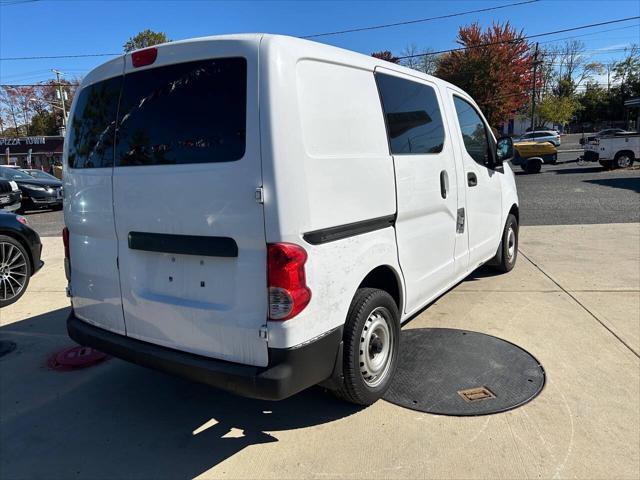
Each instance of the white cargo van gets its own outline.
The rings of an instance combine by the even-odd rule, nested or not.
[[[85,77],[73,104],[64,151],[65,240],[72,311],[67,328],[72,339],[136,363],[181,375],[247,396],[279,400],[320,382],[350,401],[368,405],[385,393],[397,361],[400,325],[483,263],[493,262],[504,272],[511,270],[517,257],[518,202],[513,173],[505,162],[513,153],[510,138],[496,141],[478,107],[465,92],[439,79],[374,58],[321,44],[288,37],[256,34],[212,37],[169,43],[127,54],[98,67]]]

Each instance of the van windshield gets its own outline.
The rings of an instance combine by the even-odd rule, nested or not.
[[[174,64],[131,73],[97,83],[83,89],[79,97],[71,125],[69,141],[69,167],[74,168],[97,168],[114,166],[126,166],[159,165],[234,161],[243,158],[245,150],[247,89],[247,64],[244,58],[232,57]]]

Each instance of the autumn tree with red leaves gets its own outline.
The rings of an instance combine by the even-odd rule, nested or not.
[[[371,54],[371,56],[379,59],[398,64],[399,62],[399,58],[395,56],[389,51],[382,51],[378,52],[375,52]]]
[[[439,62],[435,75],[456,85],[471,95],[480,107],[491,126],[496,127],[507,119],[515,111],[519,110],[529,103],[533,77],[532,76],[533,55],[529,44],[525,41],[523,31],[518,32],[507,22],[503,24],[495,23],[484,32],[477,23],[459,29],[457,41],[465,49],[444,54]]]

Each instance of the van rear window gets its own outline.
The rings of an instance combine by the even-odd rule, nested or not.
[[[110,167],[115,166],[126,166],[224,162],[238,160],[244,156],[246,141],[247,71],[246,59],[237,57],[190,62],[149,69],[102,81],[84,88],[79,94],[70,127],[68,164],[72,168],[99,168]]]
[[[247,64],[245,59],[236,57],[190,62],[149,69],[125,75],[122,97],[120,104],[116,152],[116,166],[130,166],[222,162],[238,160],[244,156],[246,127],[247,79]]]
[[[68,149],[68,163],[70,168],[104,168],[113,166],[114,138],[117,108],[122,81],[122,77],[120,76],[91,85],[82,89],[76,102],[74,114],[69,126]]]

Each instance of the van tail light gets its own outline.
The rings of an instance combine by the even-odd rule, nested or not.
[[[65,253],[64,263],[65,275],[68,281],[70,280],[70,260],[69,237],[69,232],[67,227],[63,227],[62,234],[64,249],[64,255]]]
[[[70,257],[69,244],[69,232],[67,227],[64,227],[62,233],[63,242],[64,248],[65,259],[69,259]]]
[[[276,243],[268,245],[268,273],[269,311],[269,319],[281,321],[291,319],[302,311],[308,304],[311,298],[311,291],[307,286],[304,266],[307,259],[307,253],[302,247],[289,243]]]
[[[137,68],[140,67],[150,65],[154,63],[157,57],[157,49],[158,48],[154,47],[149,48],[132,52],[131,57],[133,66]]]

